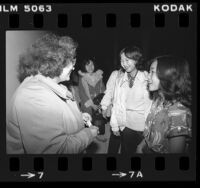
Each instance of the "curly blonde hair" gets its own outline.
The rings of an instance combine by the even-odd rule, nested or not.
[[[62,72],[63,68],[71,62],[75,58],[76,54],[76,49],[78,45],[73,39],[68,36],[58,36],[52,33],[48,33],[43,36],[34,42],[30,48],[28,48],[26,52],[20,55],[19,61],[18,72],[18,78],[21,83],[26,77],[33,75],[33,76],[39,73],[45,76],[52,78],[59,76]]]

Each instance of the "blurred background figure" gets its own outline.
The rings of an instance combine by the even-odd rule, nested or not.
[[[82,66],[82,70],[79,70],[78,72],[80,76],[79,87],[79,91],[81,102],[81,108],[82,112],[86,112],[90,114],[91,115],[93,120],[92,122],[94,125],[99,127],[99,134],[95,140],[95,141],[88,149],[88,153],[95,153],[99,151],[102,146],[103,148],[102,144],[104,145],[107,143],[101,143],[101,142],[105,142],[107,141],[107,137],[105,133],[105,129],[106,119],[102,116],[100,106],[100,102],[104,94],[105,88],[105,86],[103,82],[103,71],[99,69],[97,71],[96,66],[96,64],[93,58],[89,58],[89,59],[84,60]]]
[[[79,108],[80,110],[81,105],[81,101],[79,93],[79,86],[78,88],[79,81],[79,77],[75,71],[74,70],[71,74],[71,77],[69,81],[60,82],[59,84],[62,84],[66,86],[72,93],[75,99],[75,101],[76,101]]]

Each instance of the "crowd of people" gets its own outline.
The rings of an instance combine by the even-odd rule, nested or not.
[[[11,105],[7,119],[6,136],[7,154],[68,154],[91,153],[90,147],[94,144],[107,141],[105,124],[109,125],[110,131],[108,148],[106,153],[131,155],[137,153],[184,153],[189,151],[190,141],[192,137],[191,88],[191,82],[189,66],[188,62],[183,58],[170,55],[165,55],[156,57],[149,61],[144,61],[142,50],[133,44],[122,49],[119,55],[121,68],[111,72],[111,74],[105,86],[103,82],[103,70],[97,68],[96,63],[94,58],[89,58],[82,62],[82,69],[78,71],[78,75],[72,82],[72,76],[70,76],[76,64],[76,51],[78,44],[70,36],[58,36],[52,33],[48,33],[40,38],[24,53],[20,56],[18,69],[20,85],[15,92],[11,100]],[[66,82],[72,84],[63,84]]]

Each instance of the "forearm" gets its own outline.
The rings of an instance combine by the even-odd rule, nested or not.
[[[143,148],[146,144],[145,139],[143,139],[138,145],[138,147]]]
[[[100,104],[101,104],[101,108],[104,110],[108,110],[107,109],[110,104],[112,104],[112,96],[107,93],[105,93],[105,94]]]
[[[175,137],[169,138],[169,153],[183,153],[185,150],[185,136],[179,136]]]
[[[113,110],[110,121],[111,129],[114,133],[115,132],[119,131],[119,128],[115,113]]]
[[[77,133],[73,135],[67,136],[59,151],[60,153],[67,154],[80,153],[85,149],[86,149],[88,145],[92,142],[94,138],[89,128],[85,128],[83,129]]]
[[[87,100],[91,99],[91,97],[88,84],[82,77],[82,81],[81,79],[83,88],[84,91],[83,91],[85,94],[87,98]]]
[[[114,98],[114,92],[116,79],[118,71],[114,71],[109,78],[106,85],[106,89],[104,93],[105,93],[105,94],[101,102],[102,109],[105,110],[106,110],[106,109],[112,102],[113,96]]]

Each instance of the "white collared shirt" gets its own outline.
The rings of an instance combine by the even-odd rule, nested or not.
[[[147,88],[147,72],[144,72],[138,71],[133,85],[132,88],[129,88],[129,80],[126,72],[120,75],[117,79],[115,87],[113,106],[111,120],[111,126],[113,131],[118,131],[119,129],[123,130],[125,126],[133,130],[140,131],[144,131],[145,121],[150,109],[152,101],[149,98],[149,94]]]
[[[115,84],[117,77],[119,73],[119,72],[120,71],[116,70],[112,72],[106,84],[106,89],[104,93],[105,93],[105,94],[101,102],[101,106],[103,110],[105,110],[109,107],[108,106],[112,104],[112,102],[114,94]]]

